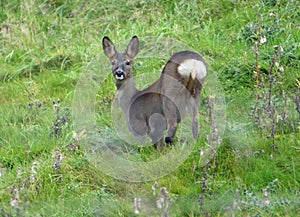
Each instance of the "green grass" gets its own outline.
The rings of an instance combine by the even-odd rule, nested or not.
[[[135,216],[133,198],[141,198],[141,216],[161,216],[163,209],[156,208],[156,201],[161,196],[160,189],[165,186],[169,193],[166,211],[171,216],[278,216],[299,216],[300,160],[299,155],[300,139],[299,116],[295,109],[294,97],[299,95],[299,69],[300,43],[299,24],[300,18],[298,1],[273,0],[237,1],[222,0],[218,1],[151,1],[136,0],[109,1],[13,0],[0,2],[0,193],[0,216]],[[202,54],[208,62],[211,76],[214,72],[218,81],[209,80],[203,92],[200,112],[201,136],[187,159],[173,172],[156,180],[160,184],[154,197],[151,189],[154,181],[134,183],[117,180],[102,172],[90,161],[84,149],[84,138],[77,149],[69,150],[77,145],[74,139],[74,118],[71,112],[77,83],[82,80],[81,75],[88,73],[94,76],[99,89],[95,97],[96,124],[100,132],[115,150],[134,161],[149,161],[165,155],[170,150],[160,153],[151,148],[116,147],[117,140],[111,136],[107,127],[114,125],[111,116],[111,105],[116,93],[113,78],[109,74],[109,62],[103,54],[101,40],[106,35],[123,48],[134,34],[142,40],[151,37],[163,43],[168,36],[176,44],[176,49],[189,48]],[[258,127],[253,124],[254,120],[250,118],[251,110],[255,103],[255,78],[256,62],[253,45],[261,35],[265,35],[268,41],[259,47],[259,68],[268,89],[268,74],[274,51],[273,46],[281,45],[285,51],[279,54],[278,63],[285,68],[281,75],[278,69],[274,71],[278,77],[275,86],[277,101],[277,130],[274,140],[267,138],[271,131],[269,118]],[[209,143],[206,137],[210,129],[207,101],[210,96],[216,94],[215,82],[220,82],[226,103],[226,116],[226,126],[221,145],[212,161],[208,164],[200,157],[200,153]],[[135,63],[134,70],[138,84],[142,88],[145,80],[154,81],[171,52],[162,54],[158,43],[153,51],[142,50]],[[282,89],[286,92],[288,100],[286,108],[289,113],[286,124],[281,121],[283,108]],[[63,156],[58,169],[53,169],[59,153]],[[55,112],[54,105],[60,98],[60,112]],[[199,195],[203,193],[203,206],[199,205]],[[56,125],[61,133],[53,132]],[[263,195],[263,189],[267,189],[267,195]],[[147,71],[151,76],[145,75]]]

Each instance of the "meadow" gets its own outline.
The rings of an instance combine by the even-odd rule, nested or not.
[[[185,1],[123,0],[119,1],[37,0],[0,0],[0,217],[23,216],[120,216],[176,216],[180,217],[213,216],[299,216],[300,212],[300,20],[300,2],[295,0],[255,0]],[[119,111],[114,108],[116,89],[108,60],[102,51],[102,37],[109,36],[122,50],[135,34],[142,40],[141,51],[133,65],[138,87],[143,88],[158,78],[162,68],[172,53],[179,50],[188,49],[198,52],[206,59],[209,67],[209,74],[201,96],[200,115],[200,138],[176,160],[172,153],[181,153],[174,147],[161,151],[121,141],[126,127],[122,125]],[[121,167],[126,174],[120,178],[112,159],[100,158],[104,145],[130,162],[149,162],[162,159],[162,163],[144,173],[145,179],[131,178],[126,166]],[[94,149],[91,134],[100,135],[96,142],[101,143],[99,153]],[[181,127],[176,143],[180,144],[187,128]],[[85,111],[85,105],[91,106]]]

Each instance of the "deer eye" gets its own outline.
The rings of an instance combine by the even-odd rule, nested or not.
[[[130,65],[130,61],[128,59],[125,63],[126,65]]]
[[[112,61],[111,64],[114,65],[115,65],[115,61]]]

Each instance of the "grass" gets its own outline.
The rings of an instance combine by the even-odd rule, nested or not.
[[[118,1],[93,1],[28,0],[0,1],[0,180],[0,216],[134,216],[137,208],[141,216],[299,216],[300,161],[299,154],[300,140],[299,115],[295,109],[294,97],[299,94],[299,37],[299,1],[272,0],[238,1],[144,1],[140,0]],[[137,35],[156,48],[150,50],[146,42],[133,68],[139,86],[145,86],[145,81],[155,80],[165,62],[174,50],[164,53],[153,40],[164,43],[170,37],[174,49],[189,48],[202,54],[208,62],[211,76],[203,92],[200,111],[201,135],[187,159],[177,168],[167,175],[156,179],[158,183],[153,196],[153,181],[134,183],[115,179],[104,173],[90,161],[85,150],[84,136],[80,137],[78,122],[79,118],[72,116],[77,84],[83,80],[81,76],[90,73],[96,82],[95,106],[96,124],[104,141],[108,141],[113,150],[136,162],[143,162],[162,157],[167,153],[158,153],[150,147],[116,146],[118,140],[111,136],[109,128],[115,124],[112,119],[111,107],[116,91],[107,60],[103,54],[101,40],[106,35],[123,48],[133,35]],[[210,143],[207,139],[213,121],[209,115],[208,98],[217,95],[216,105],[222,105],[222,97],[218,98],[220,92],[226,101],[226,119],[216,119],[218,130],[225,126],[221,145],[210,162],[200,154]],[[270,69],[275,45],[281,45],[285,51],[278,55],[278,65],[284,67],[283,74],[277,67],[272,72],[275,76],[272,99],[276,110],[265,110],[264,96],[268,93]],[[262,95],[258,102],[258,126],[251,116],[258,94]],[[264,36],[268,41],[259,45],[259,56],[257,60],[252,46]],[[253,71],[259,71],[259,82],[266,88],[258,88]],[[276,134],[270,138],[273,122],[276,126]],[[134,198],[141,199],[140,205],[133,202]],[[288,104],[284,106],[284,90]],[[169,193],[160,193],[164,186]],[[284,114],[288,114],[286,121],[281,120]],[[156,203],[163,201],[159,210]]]

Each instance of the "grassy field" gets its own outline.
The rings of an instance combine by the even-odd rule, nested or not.
[[[300,2],[295,0],[273,0],[167,1],[141,0],[117,1],[9,0],[0,1],[0,216],[180,216],[300,216],[300,210],[300,57]],[[84,147],[90,147],[86,128],[86,116],[78,117],[81,100],[87,104],[92,97],[95,102],[92,108],[100,139],[121,156],[136,162],[149,162],[154,159],[159,159],[176,148],[159,152],[150,147],[138,147],[131,144],[121,144],[113,130],[116,126],[122,129],[117,111],[112,108],[116,90],[110,71],[109,62],[103,54],[101,40],[106,35],[123,48],[135,34],[143,41],[141,52],[133,66],[138,85],[143,87],[156,79],[169,56],[179,49],[190,49],[201,53],[209,64],[209,76],[202,95],[200,111],[201,134],[186,160],[166,174],[149,181],[133,182],[116,179],[105,171],[114,172],[110,168],[110,161],[95,165]],[[86,77],[92,85],[83,87]],[[155,171],[149,170],[149,177],[154,176]],[[85,98],[86,93],[91,93],[91,98]],[[162,169],[169,161],[163,161]]]

